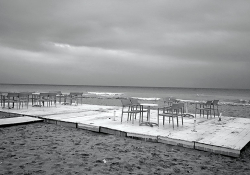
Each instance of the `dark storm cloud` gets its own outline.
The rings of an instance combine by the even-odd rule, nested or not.
[[[250,74],[249,67],[250,63],[248,46],[250,45],[250,1],[205,1],[201,0],[179,1],[110,1],[101,0],[85,1],[17,1],[5,0],[0,2],[0,44],[1,74],[0,83],[42,83],[77,84],[124,85],[167,86],[210,87],[250,88],[250,82],[247,80]],[[8,67],[12,67],[15,71],[10,73]],[[63,74],[64,79],[60,80]]]

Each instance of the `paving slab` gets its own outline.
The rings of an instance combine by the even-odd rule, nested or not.
[[[18,117],[10,118],[0,119],[0,127],[12,126],[15,125],[24,124],[36,122],[43,122],[43,119],[36,118],[32,117],[24,116],[22,117]]]

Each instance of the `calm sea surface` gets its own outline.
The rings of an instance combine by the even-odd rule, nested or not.
[[[132,87],[110,86],[96,86],[74,85],[52,85],[22,84],[23,85],[17,84],[0,84],[0,92],[25,92],[29,91],[36,92],[61,91],[62,93],[77,92],[82,92],[85,94],[93,94],[99,96],[111,98],[128,97],[149,98],[153,98],[174,97],[178,99],[187,100],[209,100],[218,99],[222,102],[229,102],[245,104],[249,104],[250,98],[250,89],[225,89],[203,88],[185,88],[151,87]]]

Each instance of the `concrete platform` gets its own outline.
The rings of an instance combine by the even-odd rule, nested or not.
[[[200,150],[207,151],[229,156],[236,157],[240,156],[240,154],[245,145],[250,141],[250,119],[244,118],[222,117],[222,121],[218,121],[218,118],[209,118],[197,116],[196,120],[196,125],[194,125],[194,118],[184,118],[184,124],[182,127],[181,123],[177,128],[175,120],[175,128],[173,129],[172,124],[167,122],[164,127],[162,124],[162,116],[160,119],[160,127],[156,126],[152,127],[148,126],[139,126],[138,119],[132,125],[132,121],[127,121],[126,114],[123,119],[124,123],[121,123],[121,108],[113,106],[83,105],[74,106],[64,105],[58,105],[55,107],[32,107],[20,109],[1,109],[2,112],[14,113],[38,117],[45,120],[45,122],[59,125],[69,127],[79,128],[102,133],[112,134],[125,137],[129,137],[143,140],[163,143],[185,147]],[[151,110],[151,122],[157,122],[157,110]]]
[[[8,118],[0,119],[0,127],[3,127],[16,125],[25,124],[37,122],[43,122],[43,119],[40,119],[32,117],[22,116],[24,117],[20,117]]]

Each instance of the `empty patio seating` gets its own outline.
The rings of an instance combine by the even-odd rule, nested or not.
[[[19,102],[19,93],[8,93],[6,97],[3,98],[5,98],[3,104],[4,102],[4,106],[5,108],[5,103],[8,103],[8,108],[14,108],[15,107],[15,103],[18,110],[19,108],[19,104],[18,106]],[[10,107],[10,104],[12,104],[12,107]]]
[[[214,118],[216,116],[216,112],[215,112],[216,110],[219,118],[220,113],[219,112],[219,103],[218,105],[219,101],[220,100],[213,100],[212,103],[212,109],[214,113]]]
[[[37,106],[42,107],[40,106],[45,106],[49,107],[53,105],[53,103],[55,107],[56,106],[57,100],[56,95],[58,94],[54,92],[45,92],[39,93],[35,92],[37,93],[31,93],[32,97],[31,99],[32,101],[32,105],[33,107]]]
[[[3,106],[4,96],[4,95],[1,91],[0,94],[0,100],[1,106]]]
[[[50,102],[49,93],[41,93],[36,97],[35,102],[39,104],[39,106],[45,106],[45,103],[47,103],[47,107],[51,106],[50,105]]]
[[[19,92],[19,109],[22,105],[22,109],[24,105],[26,105],[28,109],[29,101],[29,97],[32,93],[25,92],[21,92],[20,94]]]
[[[160,106],[163,108],[164,107],[165,112],[169,106],[170,107],[171,107],[173,103],[174,104],[181,102],[175,98],[171,97],[167,97],[165,98],[161,98],[163,99],[159,101],[158,104]]]
[[[51,106],[53,102],[56,107],[57,97],[57,93],[53,92],[49,92],[49,102]]]
[[[122,109],[121,120],[121,124],[123,120],[123,114],[126,113],[128,114],[127,118],[127,122],[130,118],[130,121],[132,116],[132,122],[134,125],[135,115],[138,114],[140,115],[139,122],[140,124],[141,118],[142,116],[143,118],[143,113],[140,105],[138,110],[138,106],[137,105],[133,104],[132,103],[130,99],[121,99]],[[137,108],[135,107],[137,106]]]
[[[169,106],[173,106],[171,105],[175,103],[180,103],[178,102],[180,101],[175,98],[171,97],[166,97],[168,98],[163,98],[164,104]]]
[[[180,116],[182,120],[182,124],[183,126],[184,108],[184,103],[173,103],[171,107],[162,107],[158,108],[158,112],[157,121],[159,126],[159,119],[161,115],[163,118],[163,126],[165,123],[165,117],[169,117],[169,124],[170,122],[170,117],[172,120],[172,124],[174,129],[174,118],[176,118],[177,122],[177,128],[179,125],[179,118]],[[165,109],[166,108],[168,109]]]
[[[130,98],[131,105],[133,110],[140,110],[141,113],[146,112],[148,112],[147,108],[144,108],[144,106],[140,104],[138,100],[133,98]],[[141,117],[139,122],[143,122],[143,114],[142,117]],[[149,116],[147,113],[147,121]],[[135,115],[135,120],[136,118],[136,113]]]
[[[61,91],[49,91],[49,93],[55,93],[56,94],[56,98],[57,98],[56,100],[61,104],[62,98],[63,98],[63,95]],[[58,99],[58,100],[57,99]]]
[[[78,92],[70,92],[70,93],[67,97],[68,100],[69,98],[69,103],[71,106],[74,101],[75,105],[78,105],[79,98],[81,102],[82,105],[82,100],[83,96],[81,95],[84,93]]]
[[[195,116],[196,118],[197,110],[200,112],[200,116],[202,113],[203,117],[205,112],[207,113],[207,119],[210,114],[211,117],[212,109],[212,101],[207,101],[204,103],[200,103],[195,105]]]

